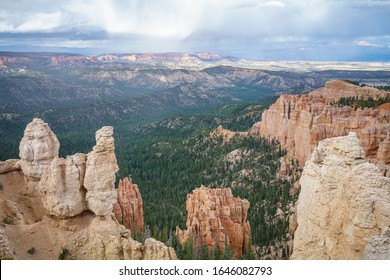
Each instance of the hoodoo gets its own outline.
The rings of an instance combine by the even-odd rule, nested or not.
[[[186,209],[188,213],[187,223],[186,221],[187,229],[183,231],[177,228],[177,233],[181,244],[184,244],[191,235],[195,244],[206,244],[211,253],[216,247],[220,250],[224,250],[226,241],[228,241],[233,254],[236,258],[240,258],[247,247],[249,243],[250,235],[250,226],[247,220],[247,215],[250,204],[247,200],[234,197],[230,188],[222,188],[211,189],[203,185],[187,196]]]
[[[78,153],[65,159],[58,157],[59,145],[57,138],[46,123],[39,119],[34,119],[27,127],[20,145],[20,160],[8,160],[0,163],[0,184],[2,188],[0,195],[0,214],[4,223],[0,231],[0,258],[32,259],[177,259],[174,249],[152,238],[146,239],[144,245],[132,239],[130,231],[118,223],[113,213],[113,204],[117,202],[117,194],[114,187],[117,165],[112,127],[104,127],[96,132],[96,144],[91,152],[87,154]],[[134,215],[136,224],[144,224],[142,215]]]

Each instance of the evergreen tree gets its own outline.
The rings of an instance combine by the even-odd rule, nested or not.
[[[230,243],[229,245],[227,234],[225,234],[224,245],[225,249],[224,252],[223,259],[227,260],[231,260],[233,257],[232,250],[231,252]]]
[[[195,259],[194,242],[192,232],[189,237],[185,243],[181,250],[181,259],[184,260],[193,260]]]
[[[209,252],[208,248],[206,244],[204,244],[202,245],[201,258],[203,260],[208,260],[209,258]]]
[[[215,246],[213,250],[212,259],[215,260],[221,260],[222,255],[218,247],[219,246]]]
[[[244,253],[242,258],[246,260],[253,260],[255,259],[255,255],[253,249],[253,247],[251,239],[250,239],[247,246],[245,248]]]

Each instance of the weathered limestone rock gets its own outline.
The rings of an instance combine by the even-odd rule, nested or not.
[[[18,159],[11,159],[4,161],[0,161],[0,174],[3,174],[14,171],[20,171],[21,169]]]
[[[13,258],[13,254],[11,249],[9,243],[7,236],[4,233],[4,231],[1,227],[0,230],[0,259],[11,258]]]
[[[119,181],[117,192],[117,203],[114,204],[114,212],[116,217],[118,221],[122,222],[125,227],[138,234],[142,234],[144,227],[144,222],[143,205],[142,198],[137,185],[132,183],[130,178],[125,178]]]
[[[59,147],[59,143],[56,135],[52,132],[47,123],[40,119],[34,118],[32,122],[28,124],[24,132],[24,135],[19,146],[19,155],[21,159],[19,162],[24,174],[30,179],[35,180],[39,180],[43,171],[44,167],[48,166],[55,157],[58,157]]]
[[[0,162],[0,214],[3,219],[7,219],[0,229],[0,258],[7,257],[18,259],[169,259],[176,259],[176,255],[173,249],[160,242],[147,239],[145,245],[131,239],[131,232],[117,222],[112,212],[112,206],[116,201],[116,192],[114,188],[115,174],[118,169],[114,150],[113,127],[104,127],[96,132],[96,145],[88,155],[78,153],[64,159],[58,157],[59,144],[56,137],[42,120],[35,119],[27,127],[20,145],[21,161],[11,160]],[[35,253],[31,255],[26,252],[32,245],[35,249]],[[138,205],[142,205],[142,200],[139,195]],[[138,208],[136,216],[141,214]]]
[[[369,239],[364,253],[364,259],[375,260],[390,260],[390,229],[387,227],[382,230],[382,234],[379,236],[374,236]]]
[[[5,200],[2,207],[4,212],[6,216],[6,221],[10,224],[18,225],[19,224],[25,224],[26,222],[25,218],[22,213],[21,213],[17,207],[16,203],[10,200]]]
[[[125,242],[124,247],[124,259],[135,260],[177,260],[176,254],[173,248],[167,246],[163,243],[152,238],[145,239],[145,245],[137,241],[130,239]]]
[[[163,243],[152,238],[149,238],[145,240],[145,244],[142,253],[143,256],[142,259],[147,260],[175,260],[177,259],[176,254],[173,248],[169,247],[168,247]]]
[[[44,207],[46,208],[49,214],[61,218],[72,217],[77,215],[88,209],[85,201],[86,191],[84,187],[84,179],[87,155],[79,153],[66,158],[66,160],[62,158],[56,158],[51,162],[50,166],[45,168],[41,177],[39,188],[43,195],[42,198]]]
[[[113,133],[113,128],[109,126],[105,126],[96,132],[96,144],[93,148],[93,151],[88,154],[86,164],[86,171],[84,181],[84,186],[87,191],[86,197],[87,207],[97,215],[104,216],[112,213],[112,206],[116,201],[116,192],[114,188],[115,179],[115,175],[118,169],[115,153],[114,138],[112,137]]]
[[[295,232],[293,259],[362,259],[369,239],[372,248],[376,242],[374,237],[379,235],[390,223],[390,179],[381,175],[379,168],[365,160],[365,153],[355,132],[347,136],[339,137],[322,140],[313,152],[310,160],[306,164],[300,182],[301,188],[297,208],[297,220],[298,226]]]
[[[71,218],[59,219],[53,216],[47,216],[41,221],[32,225],[16,226],[7,226],[4,231],[4,236],[10,236],[9,243],[7,243],[8,248],[14,248],[16,253],[12,256],[18,259],[63,259],[86,260],[142,260],[146,259],[161,260],[166,260],[177,259],[175,251],[171,248],[160,242],[153,239],[147,239],[144,245],[130,238],[130,231],[119,225],[114,216],[96,216],[88,212],[86,212]],[[35,255],[29,255],[26,251],[26,246],[31,246],[32,243],[36,250]],[[0,232],[0,245],[1,243],[1,230]]]
[[[188,215],[186,224],[187,230],[183,231],[177,228],[178,239],[181,244],[184,244],[191,234],[193,236],[195,244],[206,244],[211,252],[216,247],[223,251],[225,245],[225,238],[226,238],[235,257],[241,257],[244,249],[248,245],[250,237],[250,226],[247,220],[247,213],[250,205],[247,200],[238,198],[233,196],[230,188],[220,189],[221,188],[212,189],[202,186],[187,196],[186,208]]]
[[[325,87],[312,92],[308,94],[294,95],[282,94],[276,102],[267,110],[263,113],[261,122],[256,123],[249,132],[252,135],[259,135],[279,140],[283,148],[287,149],[289,156],[298,160],[301,167],[309,160],[311,153],[320,141],[327,138],[347,135],[350,132],[356,132],[362,144],[366,155],[370,160],[386,162],[390,161],[390,146],[388,142],[390,127],[390,109],[385,104],[375,109],[368,108],[362,109],[356,109],[348,106],[340,107],[336,104],[341,97],[356,97],[366,99],[370,97],[374,99],[389,96],[388,92],[369,87],[359,87],[343,81],[336,80],[326,83]]]

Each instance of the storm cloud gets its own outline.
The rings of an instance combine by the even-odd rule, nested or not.
[[[243,57],[262,59],[348,60],[355,59],[390,59],[390,0],[304,0],[300,1],[288,0],[195,0],[191,1],[175,0],[82,0],[60,1],[38,0],[2,0],[0,4],[0,50],[9,50],[13,48],[25,50],[41,50],[70,49],[82,52],[148,52],[207,51]]]

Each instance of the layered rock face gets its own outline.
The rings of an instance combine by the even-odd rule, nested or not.
[[[390,222],[390,179],[381,175],[379,168],[365,159],[365,151],[362,147],[356,133],[351,133],[347,136],[339,137],[322,140],[312,154],[311,158],[306,164],[300,180],[301,190],[298,201],[297,210],[297,218],[298,226],[295,232],[294,249],[291,259],[357,259],[368,258],[373,259],[389,257],[389,241],[388,226]]]
[[[118,221],[122,222],[125,227],[138,234],[142,234],[144,228],[144,224],[143,205],[142,198],[137,185],[132,183],[130,178],[125,178],[119,181],[117,192],[117,203],[114,204],[114,212],[116,217]]]
[[[247,220],[247,213],[250,205],[247,200],[238,198],[233,196],[230,188],[221,189],[219,188],[213,189],[203,186],[197,189],[187,196],[186,208],[188,215],[186,225],[188,229],[183,231],[177,228],[177,232],[180,244],[184,244],[191,235],[194,239],[194,244],[205,244],[209,248],[209,252],[212,252],[216,246],[221,250],[225,250],[225,238],[226,238],[235,257],[238,258],[242,256],[244,250],[249,243],[250,235],[250,226]]]
[[[344,81],[335,80],[326,83],[325,87],[312,92],[308,94],[296,95],[283,94],[270,108],[263,113],[261,122],[254,124],[250,131],[250,135],[261,135],[279,140],[282,146],[287,149],[289,156],[298,160],[302,167],[309,158],[311,153],[320,141],[327,138],[347,135],[351,131],[356,132],[363,146],[366,156],[375,162],[385,164],[389,162],[390,116],[390,111],[388,107],[383,105],[374,109],[356,109],[349,106],[339,107],[336,103],[343,97],[355,97],[367,99],[372,96],[373,100],[389,96],[388,92],[369,87],[359,87]],[[390,168],[384,167],[385,172],[390,172]]]
[[[78,153],[64,159],[58,157],[59,144],[57,139],[46,123],[39,119],[35,119],[27,127],[23,138],[20,144],[20,152],[21,160],[8,160],[0,163],[0,214],[5,222],[0,230],[0,245],[4,247],[0,252],[0,257],[10,257],[18,259],[139,259],[176,259],[176,255],[173,249],[160,242],[153,239],[147,239],[144,245],[132,239],[130,231],[118,223],[113,214],[113,205],[116,201],[117,194],[114,188],[115,174],[118,169],[115,153],[113,133],[113,127],[104,127],[96,132],[96,144],[91,153],[85,154]],[[35,253],[31,255],[26,252],[32,245],[35,249]]]

